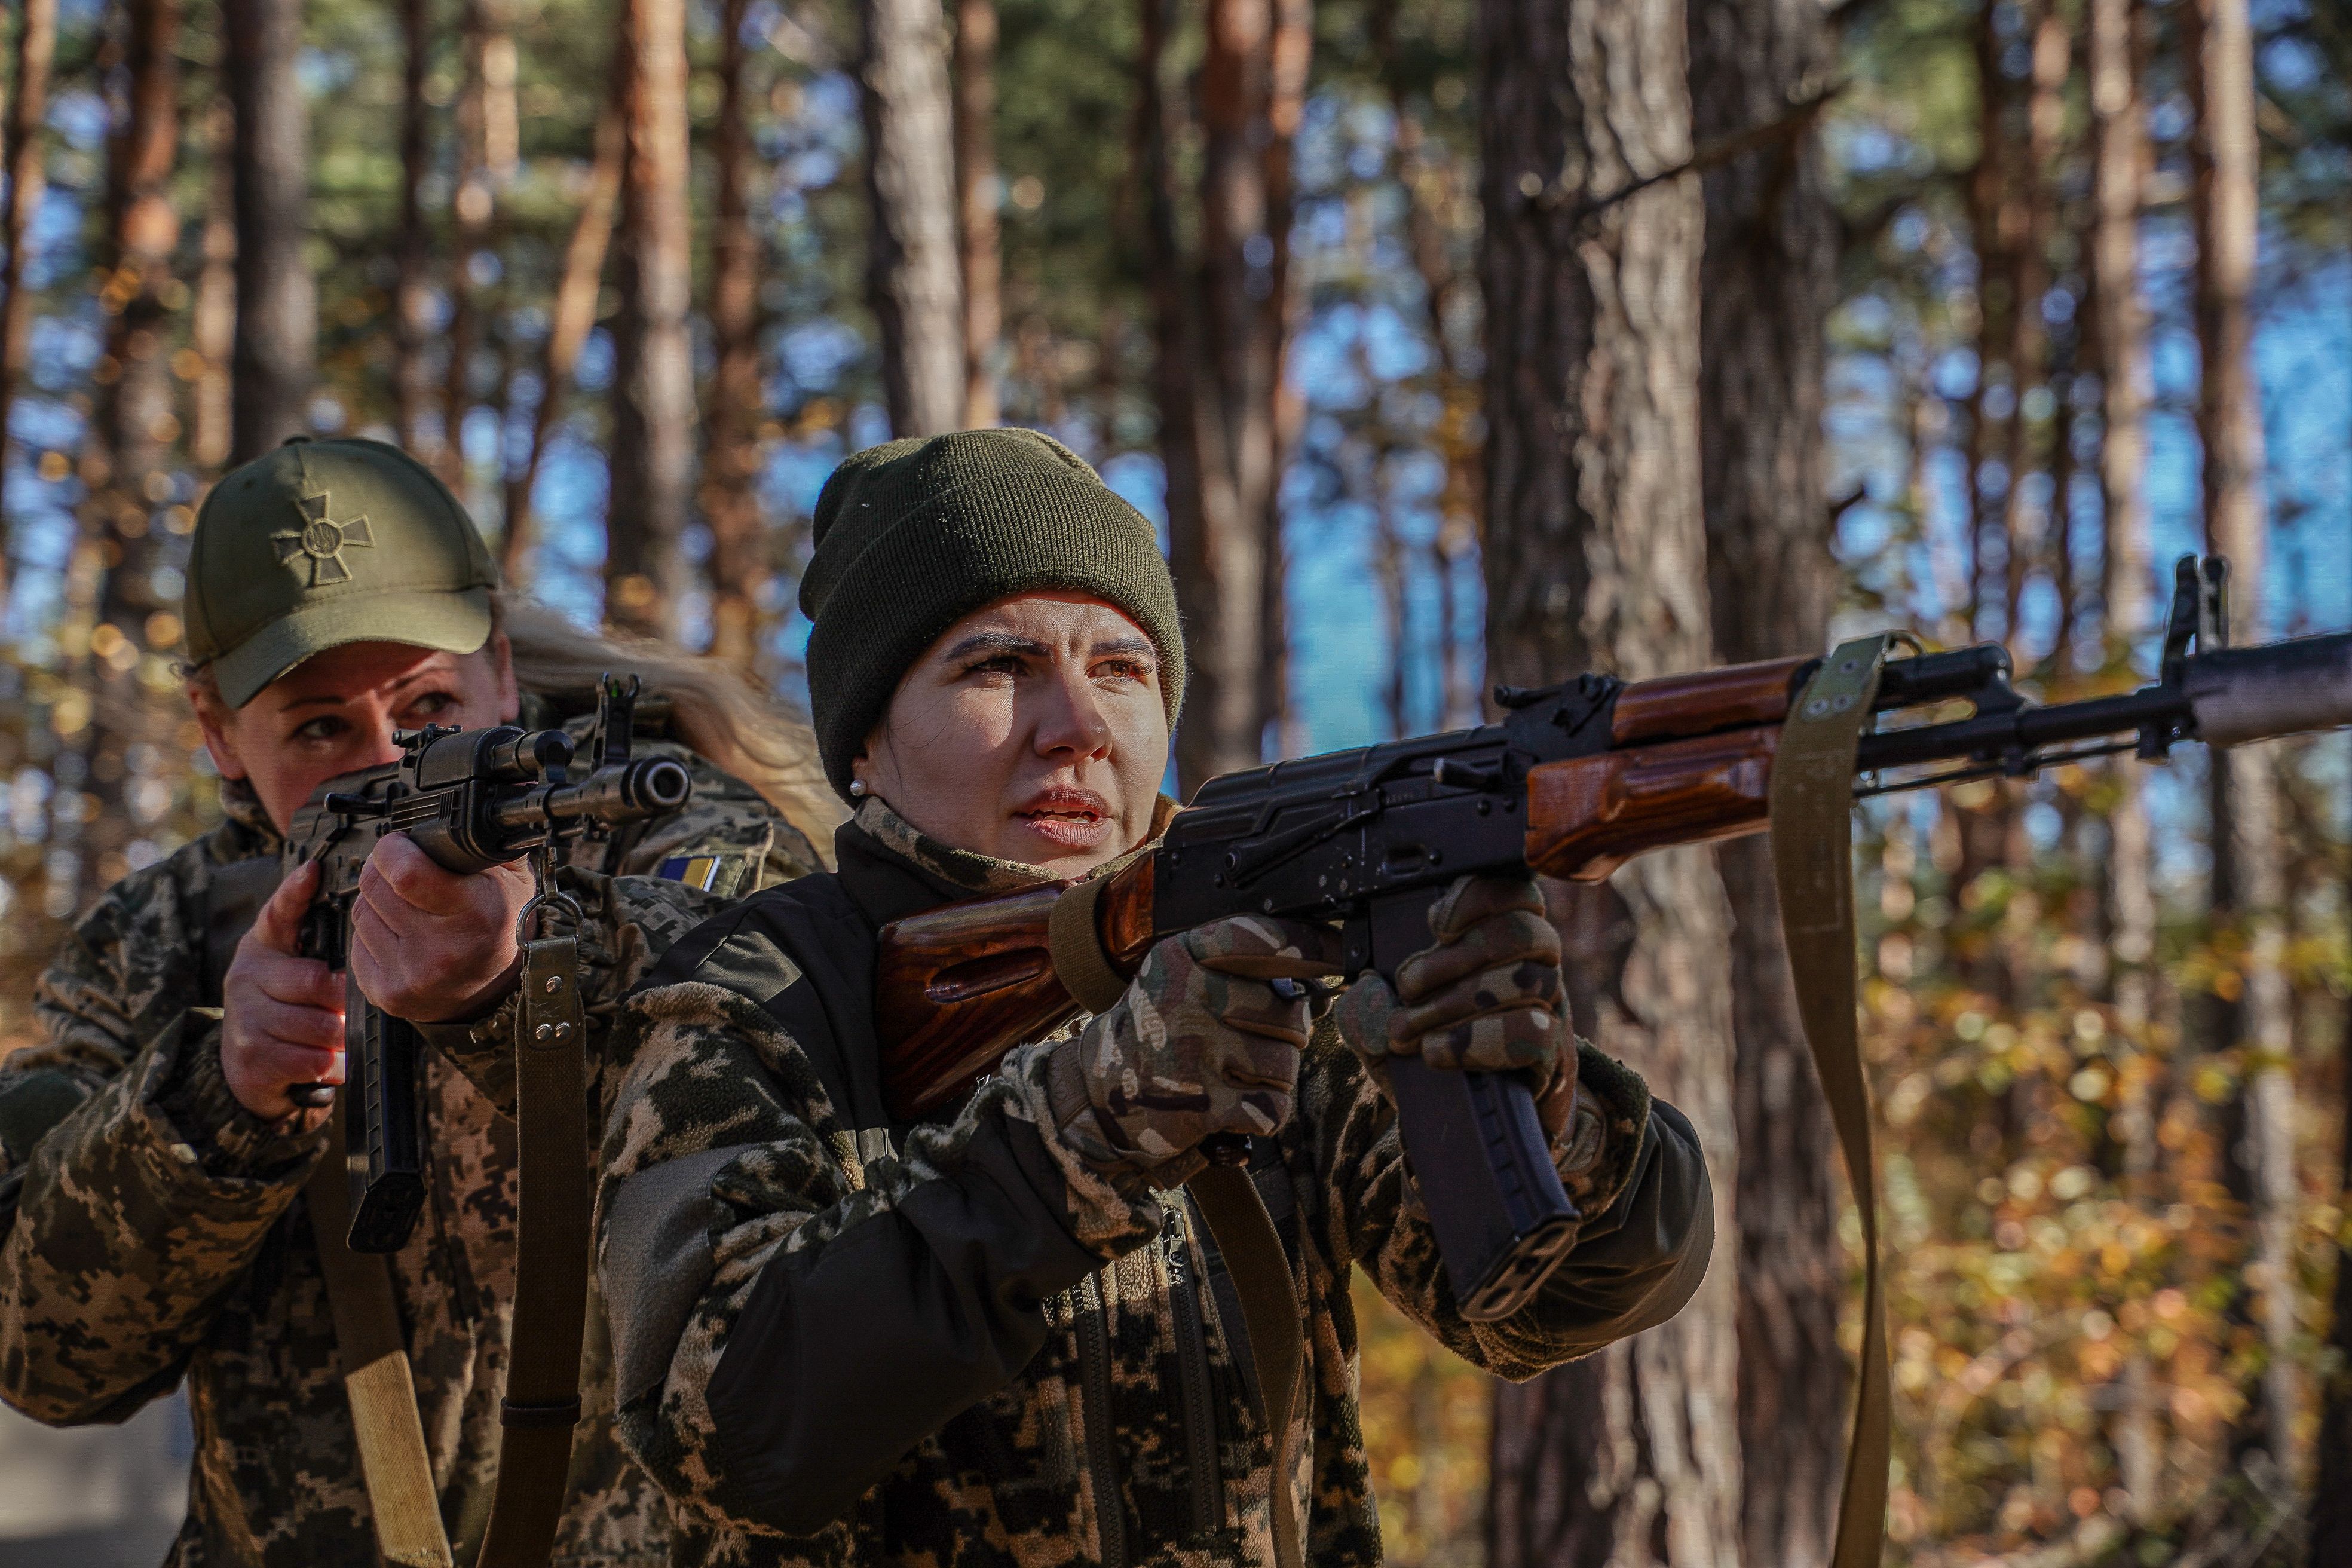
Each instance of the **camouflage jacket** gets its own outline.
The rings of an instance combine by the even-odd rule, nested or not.
[[[207,956],[208,894],[228,863],[278,852],[280,842],[249,794],[236,790],[229,822],[166,859],[121,880],[89,913],[43,979],[37,1005],[45,1041],[13,1054],[0,1074],[0,1398],[40,1421],[59,1425],[117,1421],[186,1380],[196,1435],[188,1516],[170,1561],[194,1568],[373,1568],[378,1561],[303,1184],[329,1134],[289,1136],[236,1102],[220,1071],[218,1013],[223,958]],[[426,1029],[425,1090],[430,1197],[415,1237],[390,1263],[444,1517],[460,1562],[471,1562],[488,1521],[514,1280],[517,1140],[496,1103],[513,1092],[506,1010],[478,1026]],[[661,951],[736,893],[814,868],[811,847],[753,792],[679,748],[639,742],[688,762],[696,791],[687,808],[607,844],[580,847],[561,876],[591,913],[583,935],[593,1075],[616,1001]],[[601,1310],[592,1300],[583,1401],[557,1563],[636,1566],[664,1561],[666,1508],[611,1439],[611,1384]]]
[[[607,1124],[599,1205],[599,1262],[614,1336],[622,1441],[673,1499],[674,1562],[697,1568],[814,1564],[1031,1565],[1270,1563],[1273,1457],[1234,1285],[1190,1197],[1116,1191],[1047,1135],[1046,1041],[1019,1047],[950,1121],[894,1123],[879,1103],[871,999],[878,925],[942,900],[1035,880],[1034,872],[940,848],[871,802],[835,837],[840,870],[753,897],[677,945],[622,1010],[613,1050],[633,1052]],[[1348,1288],[1352,1265],[1442,1342],[1490,1372],[1519,1379],[1670,1317],[1697,1286],[1712,1242],[1712,1197],[1693,1132],[1630,1071],[1587,1048],[1580,1079],[1601,1115],[1577,1131],[1586,1221],[1574,1250],[1529,1307],[1503,1322],[1470,1323],[1456,1311],[1383,1094],[1325,1019],[1286,1128],[1254,1142],[1253,1173],[1290,1252],[1307,1336],[1293,1489],[1316,1564],[1375,1563],[1381,1552],[1356,1405],[1357,1329]]]

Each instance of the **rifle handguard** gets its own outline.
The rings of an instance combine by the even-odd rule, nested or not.
[[[1048,950],[1056,977],[1073,999],[1090,1013],[1099,1014],[1117,1005],[1128,989],[1129,982],[1109,963],[1097,928],[1096,909],[1108,877],[1097,877],[1065,889],[1054,904],[1048,917]]]

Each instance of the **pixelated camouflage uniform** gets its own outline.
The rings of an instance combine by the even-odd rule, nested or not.
[[[614,1332],[622,1440],[673,1498],[674,1561],[696,1568],[790,1564],[1263,1564],[1272,1562],[1272,1454],[1234,1285],[1191,1198],[1110,1182],[1050,1134],[1053,1041],[1021,1047],[948,1122],[894,1123],[878,1099],[870,996],[878,925],[940,901],[1035,882],[1036,872],[932,844],[870,800],[835,838],[840,872],[761,893],[679,942],[623,1008],[613,1049],[635,1051],[607,1124],[599,1208],[599,1262]],[[1497,1374],[1522,1378],[1667,1318],[1696,1288],[1711,1242],[1712,1200],[1693,1132],[1632,1073],[1588,1047],[1580,1058],[1581,1088],[1599,1112],[1562,1137],[1588,1215],[1576,1248],[1529,1307],[1502,1322],[1469,1323],[1455,1310],[1382,1092],[1325,1022],[1299,1075],[1296,1114],[1276,1137],[1254,1139],[1253,1173],[1290,1254],[1306,1333],[1295,1487],[1312,1563],[1374,1563],[1381,1549],[1356,1403],[1358,1330],[1348,1289],[1351,1264],[1445,1345]]]
[[[0,1397],[40,1421],[62,1425],[120,1420],[186,1379],[196,1437],[188,1517],[169,1561],[190,1567],[336,1568],[378,1562],[303,1184],[329,1134],[286,1135],[235,1101],[221,1073],[217,1013],[226,952],[207,953],[206,912],[228,864],[279,852],[280,840],[249,791],[230,787],[230,821],[173,856],[122,880],[90,911],[43,980],[37,1009],[47,1039],[7,1058],[0,1083]],[[510,1006],[480,1025],[429,1027],[425,1067],[429,1198],[415,1237],[390,1263],[443,1514],[460,1563],[471,1561],[487,1524],[513,1295],[518,1185],[509,1061]],[[682,811],[574,851],[562,879],[584,902],[592,1075],[617,999],[660,952],[736,892],[802,874],[816,864],[807,841],[751,791],[679,747],[640,741],[638,752],[673,754],[690,767],[695,795]],[[556,1563],[636,1568],[666,1560],[666,1506],[612,1440],[609,1345],[592,1301],[583,1401]],[[453,1069],[452,1058],[472,1065],[483,1085]]]

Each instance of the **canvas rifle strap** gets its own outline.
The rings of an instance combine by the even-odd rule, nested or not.
[[[1873,1114],[1857,1036],[1854,908],[1851,853],[1853,769],[1861,730],[1871,715],[1882,664],[1896,634],[1884,633],[1843,645],[1831,653],[1797,700],[1781,734],[1770,784],[1770,831],[1781,924],[1804,1030],[1841,1144],[1860,1215],[1864,1258],[1864,1302],[1856,1406],[1831,1568],[1877,1568],[1884,1552],[1890,1454],[1890,1395],[1879,1244]]]
[[[579,1373],[586,1299],[591,1203],[583,1011],[573,937],[527,942],[517,1055],[521,1188],[517,1276],[498,1468],[488,1529],[476,1568],[547,1568],[567,1490],[573,1429],[580,1416]],[[348,1247],[349,1194],[344,1162],[330,1151],[306,1185],[378,1542],[383,1559],[400,1568],[452,1568],[454,1560],[441,1518],[386,1258]],[[342,1095],[337,1095],[331,1150],[342,1147]]]
[[[1276,1568],[1303,1568],[1303,1542],[1293,1488],[1293,1435],[1304,1356],[1302,1319],[1291,1271],[1278,1233],[1246,1166],[1210,1164],[1186,1183],[1223,1256],[1241,1305],[1271,1440],[1273,1468],[1270,1476],[1274,1554]]]
[[[384,1561],[400,1568],[451,1568],[453,1557],[443,1525],[387,1260],[381,1255],[359,1253],[349,1247],[350,1196],[344,1151],[344,1094],[335,1096],[328,1151],[315,1166],[304,1188],[328,1295],[376,1538]]]
[[[516,1291],[506,1387],[500,1408],[501,1438],[491,1512],[478,1568],[547,1568],[565,1500],[574,1428],[582,1412],[579,1380],[590,1251],[591,1192],[584,1056],[585,1021],[575,938],[566,935],[526,942],[517,1056],[521,1194]]]
[[[1303,1568],[1303,1542],[1292,1485],[1292,1433],[1304,1358],[1303,1328],[1295,1283],[1280,1236],[1246,1167],[1212,1163],[1185,1184],[1207,1225],[1238,1296],[1272,1446],[1272,1523],[1276,1568]],[[1093,912],[1107,877],[1075,884],[1057,899],[1049,914],[1048,946],[1056,976],[1074,999],[1090,1013],[1105,1012],[1121,1000],[1129,985],[1103,955]]]

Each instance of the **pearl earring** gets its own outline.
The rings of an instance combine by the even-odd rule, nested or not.
[[[866,792],[866,786],[863,781],[853,779],[849,784],[849,793],[852,797],[863,797]]]

